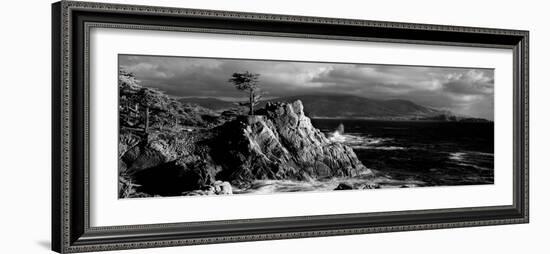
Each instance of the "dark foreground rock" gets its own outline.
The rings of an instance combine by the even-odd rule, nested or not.
[[[375,183],[341,183],[333,190],[352,190],[373,189],[377,189],[381,188],[379,184]]]
[[[350,190],[354,188],[349,184],[345,183],[341,183],[333,190]]]
[[[188,191],[203,189],[214,184],[216,180],[216,175],[221,169],[220,165],[214,164],[208,152],[208,147],[202,143],[211,137],[208,131],[181,132],[157,131],[140,137],[124,131],[119,137],[119,144],[126,140],[131,140],[128,145],[118,145],[128,150],[120,156],[120,174],[138,186],[137,191],[164,196],[176,196]]]

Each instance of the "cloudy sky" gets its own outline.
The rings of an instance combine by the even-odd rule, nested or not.
[[[260,86],[268,98],[310,94],[346,94],[375,99],[406,99],[421,105],[439,109],[449,110],[457,114],[493,119],[494,70],[489,69],[448,68],[436,67],[356,64],[322,63],[225,59],[124,55],[119,55],[119,64],[121,68],[134,73],[144,86],[157,88],[171,95],[181,97],[213,97],[229,100],[244,98],[244,94],[233,87],[228,81],[232,73],[247,71],[260,74]]]

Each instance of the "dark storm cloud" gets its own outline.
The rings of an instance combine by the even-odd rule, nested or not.
[[[228,80],[232,73],[237,72],[248,71],[260,74],[261,87],[268,97],[278,97],[305,94],[348,94],[379,99],[406,99],[422,105],[440,109],[445,109],[460,114],[493,119],[493,106],[494,72],[488,69],[450,68],[434,67],[379,65],[344,64],[239,60],[151,56],[136,56],[120,55],[119,59],[120,67],[134,73],[143,85],[160,89],[173,96],[190,97],[214,97],[228,99],[239,99],[244,97],[243,93],[234,89]]]

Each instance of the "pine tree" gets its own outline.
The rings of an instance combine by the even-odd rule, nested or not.
[[[251,73],[247,71],[240,73],[237,72],[232,74],[232,76],[228,81],[233,84],[238,90],[248,93],[248,98],[249,96],[248,102],[242,102],[238,104],[241,106],[245,106],[249,108],[249,115],[254,115],[254,106],[258,105],[262,97],[261,97],[259,85],[259,78],[260,74]]]

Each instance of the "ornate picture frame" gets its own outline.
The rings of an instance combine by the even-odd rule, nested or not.
[[[66,253],[233,242],[267,240],[431,229],[525,223],[529,222],[529,100],[528,96],[529,74],[529,31],[374,21],[204,10],[114,4],[62,1],[52,4],[52,212],[52,249],[57,252]],[[94,28],[108,28],[141,30],[245,35],[393,43],[481,48],[494,48],[511,50],[513,55],[513,112],[513,132],[509,137],[513,142],[513,190],[512,205],[507,205],[359,213],[236,219],[187,222],[105,226],[95,227],[90,224],[91,201],[90,196],[90,82],[90,71],[89,64],[90,50],[89,31]]]

